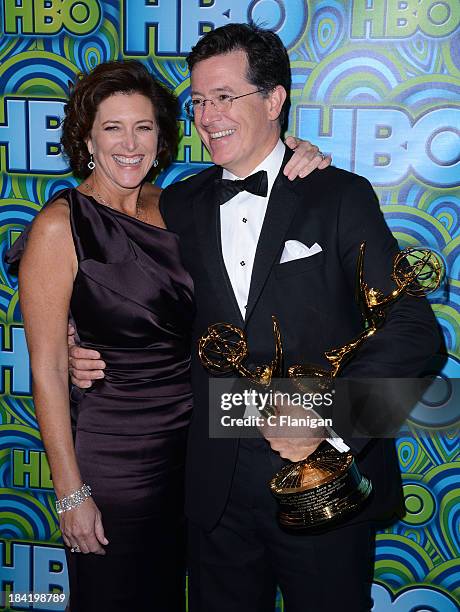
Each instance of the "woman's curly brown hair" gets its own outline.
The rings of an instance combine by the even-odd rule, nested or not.
[[[102,63],[87,74],[80,74],[70,93],[69,100],[64,109],[65,115],[62,125],[61,145],[74,174],[80,178],[85,178],[91,173],[87,166],[90,156],[85,142],[90,134],[98,107],[102,101],[116,93],[139,93],[149,99],[152,103],[159,132],[157,157],[159,162],[157,172],[168,166],[176,155],[179,136],[177,119],[178,115],[178,104],[175,95],[153,77],[141,62],[134,60],[127,61],[113,61]]]

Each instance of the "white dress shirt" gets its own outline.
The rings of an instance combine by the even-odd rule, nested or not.
[[[266,197],[258,196],[248,192],[240,192],[220,207],[221,241],[223,257],[226,268],[235,296],[243,318],[245,319],[252,272],[256,250],[272,188],[281,168],[285,151],[285,145],[279,139],[272,152],[250,173],[253,174],[261,170],[266,170],[268,179],[268,189]],[[350,448],[330,429],[331,438],[327,440],[340,452],[346,452]],[[247,178],[236,176],[224,168],[222,179],[236,180]]]
[[[272,187],[280,170],[285,152],[284,144],[279,140],[275,147],[265,160],[250,173],[253,174],[260,170],[266,170],[268,178],[268,191],[266,197],[258,196],[245,191],[239,193],[220,207],[222,252],[225,264],[243,319],[245,319],[247,302],[255,254]],[[222,178],[232,180],[242,179],[247,177],[237,177],[224,168]]]

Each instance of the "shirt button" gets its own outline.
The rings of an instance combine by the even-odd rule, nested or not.
[[[247,218],[243,218],[242,221],[243,223],[247,223]]]
[[[241,266],[245,266],[245,264],[246,266],[245,261],[241,261],[240,264]]]

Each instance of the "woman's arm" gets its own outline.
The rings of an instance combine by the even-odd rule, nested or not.
[[[332,159],[330,155],[324,156],[316,145],[293,136],[287,136],[284,143],[292,150],[294,150],[294,154],[286,165],[283,171],[284,175],[291,181],[298,177],[303,178],[316,169],[322,170],[331,165]]]
[[[80,488],[83,484],[77,463],[72,436],[68,391],[67,322],[73,283],[77,270],[77,261],[71,233],[68,204],[58,200],[45,208],[37,217],[33,224],[19,270],[19,287],[20,301],[30,358],[33,382],[33,395],[37,419],[50,466],[55,491],[58,498],[66,496]],[[60,515],[61,528],[65,543],[70,546],[79,545],[82,552],[92,552],[105,553],[100,543],[105,543],[100,515],[92,499],[88,498],[79,506]]]

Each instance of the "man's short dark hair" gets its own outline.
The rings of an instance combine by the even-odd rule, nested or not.
[[[218,28],[204,35],[194,47],[186,58],[190,72],[197,63],[214,56],[241,50],[245,52],[248,60],[248,72],[246,76],[249,82],[267,94],[280,84],[288,93],[280,114],[279,121],[282,131],[286,129],[290,103],[291,72],[288,54],[280,38],[272,31],[263,29],[252,23],[248,24],[241,24],[235,23]]]

